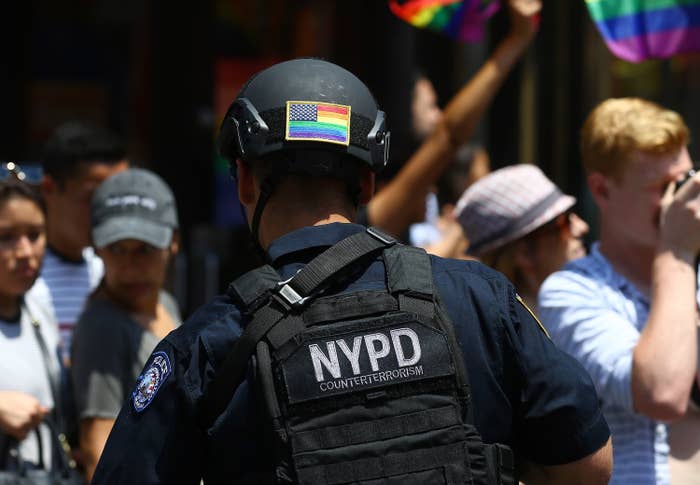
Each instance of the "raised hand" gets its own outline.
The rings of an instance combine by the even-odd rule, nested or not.
[[[539,27],[539,14],[542,9],[542,0],[509,0],[508,7],[511,22],[510,35],[520,38],[528,42],[532,40],[537,32]]]

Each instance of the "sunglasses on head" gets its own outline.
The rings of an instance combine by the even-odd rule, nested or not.
[[[41,182],[43,175],[42,167],[39,165],[32,164],[21,166],[15,162],[9,161],[5,162],[0,162],[0,180],[6,180],[13,178],[29,184],[36,185]]]

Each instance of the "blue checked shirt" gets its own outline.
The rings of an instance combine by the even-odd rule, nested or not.
[[[614,467],[611,484],[660,485],[669,483],[668,444],[666,425],[634,412],[631,385],[633,351],[648,317],[650,301],[621,275],[616,272],[600,252],[596,243],[587,257],[572,262],[546,280],[539,292],[539,311],[544,324],[556,344],[581,362],[591,376],[601,399],[603,412],[609,424],[613,441]]]

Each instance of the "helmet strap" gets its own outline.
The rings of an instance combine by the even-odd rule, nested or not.
[[[284,176],[284,173],[271,173],[261,182],[260,192],[251,223],[251,234],[256,248],[264,254],[264,249],[263,249],[259,239],[259,227],[262,213],[269,199],[272,195],[276,186],[277,186]]]

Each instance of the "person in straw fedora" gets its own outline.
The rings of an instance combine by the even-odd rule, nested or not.
[[[539,287],[548,275],[561,268],[566,262],[585,255],[585,248],[581,239],[588,231],[588,225],[571,210],[577,199],[565,194],[537,167],[529,164],[519,164],[497,170],[477,181],[464,192],[455,209],[455,215],[470,242],[466,255],[474,257],[504,274],[515,286],[518,292],[528,306],[535,309]]]

